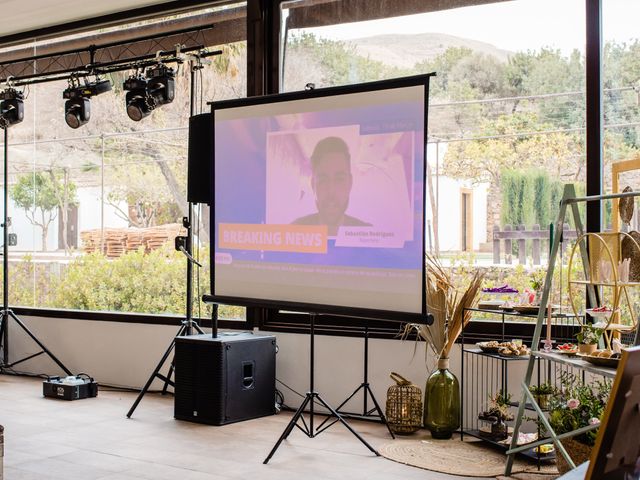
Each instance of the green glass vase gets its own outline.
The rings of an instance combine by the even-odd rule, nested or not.
[[[438,360],[438,367],[429,377],[426,383],[425,391],[424,412],[424,425],[430,431],[433,438],[440,439],[448,439],[460,427],[460,393],[459,382],[455,375],[448,369],[449,365],[449,358],[442,358]]]

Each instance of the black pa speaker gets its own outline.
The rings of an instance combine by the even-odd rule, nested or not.
[[[213,160],[213,125],[211,112],[190,117],[189,124],[188,165],[188,182],[187,197],[189,203],[211,204],[212,200],[212,193],[211,176]]]
[[[175,354],[175,376],[174,417],[177,419],[213,425],[221,425],[273,414],[275,413],[275,369],[276,341],[274,336],[264,336],[247,333],[222,333],[215,339],[210,334],[176,337]]]

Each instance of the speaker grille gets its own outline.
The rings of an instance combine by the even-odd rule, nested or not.
[[[230,423],[275,413],[275,336],[256,336],[242,333],[227,339],[223,337],[214,339],[209,335],[199,335],[176,338],[175,369],[175,418],[185,420],[216,425]],[[247,388],[245,373],[251,372],[251,385]]]

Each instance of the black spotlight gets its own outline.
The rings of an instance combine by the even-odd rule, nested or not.
[[[159,64],[146,70],[146,77],[139,75],[133,75],[124,81],[123,88],[127,92],[126,97],[126,108],[129,118],[135,121],[139,121],[143,118],[147,117],[153,110],[159,106],[172,102],[175,96],[175,73],[172,69],[162,64]]]
[[[1,92],[0,93],[0,128],[5,129],[15,124],[22,122],[24,118],[24,112],[23,93],[12,88],[8,88]]]
[[[148,86],[149,93],[154,99],[156,106],[167,104],[173,102],[175,95],[175,75],[174,70],[162,64],[156,66],[147,70]]]
[[[87,123],[90,119],[91,111],[89,98],[83,97],[78,97],[65,101],[65,120],[68,126],[75,129]]]
[[[126,108],[127,114],[131,120],[138,121],[149,115],[155,106],[150,104],[148,100],[147,81],[143,76],[131,76],[123,83],[123,89],[127,91],[126,98]]]
[[[104,93],[111,90],[111,84],[109,80],[102,80],[96,79],[96,81],[81,86],[71,82],[69,87],[63,91],[63,98],[68,99],[65,103],[65,120],[68,126],[75,129],[87,123],[90,119],[91,114],[90,97]]]

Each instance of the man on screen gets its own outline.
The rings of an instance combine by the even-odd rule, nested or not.
[[[350,155],[346,142],[338,137],[326,137],[318,142],[311,156],[311,185],[314,193],[316,205],[318,212],[296,219],[292,224],[303,225],[328,225],[328,236],[336,236],[339,226],[370,226],[372,225],[352,216],[346,215],[353,181],[351,171]]]

